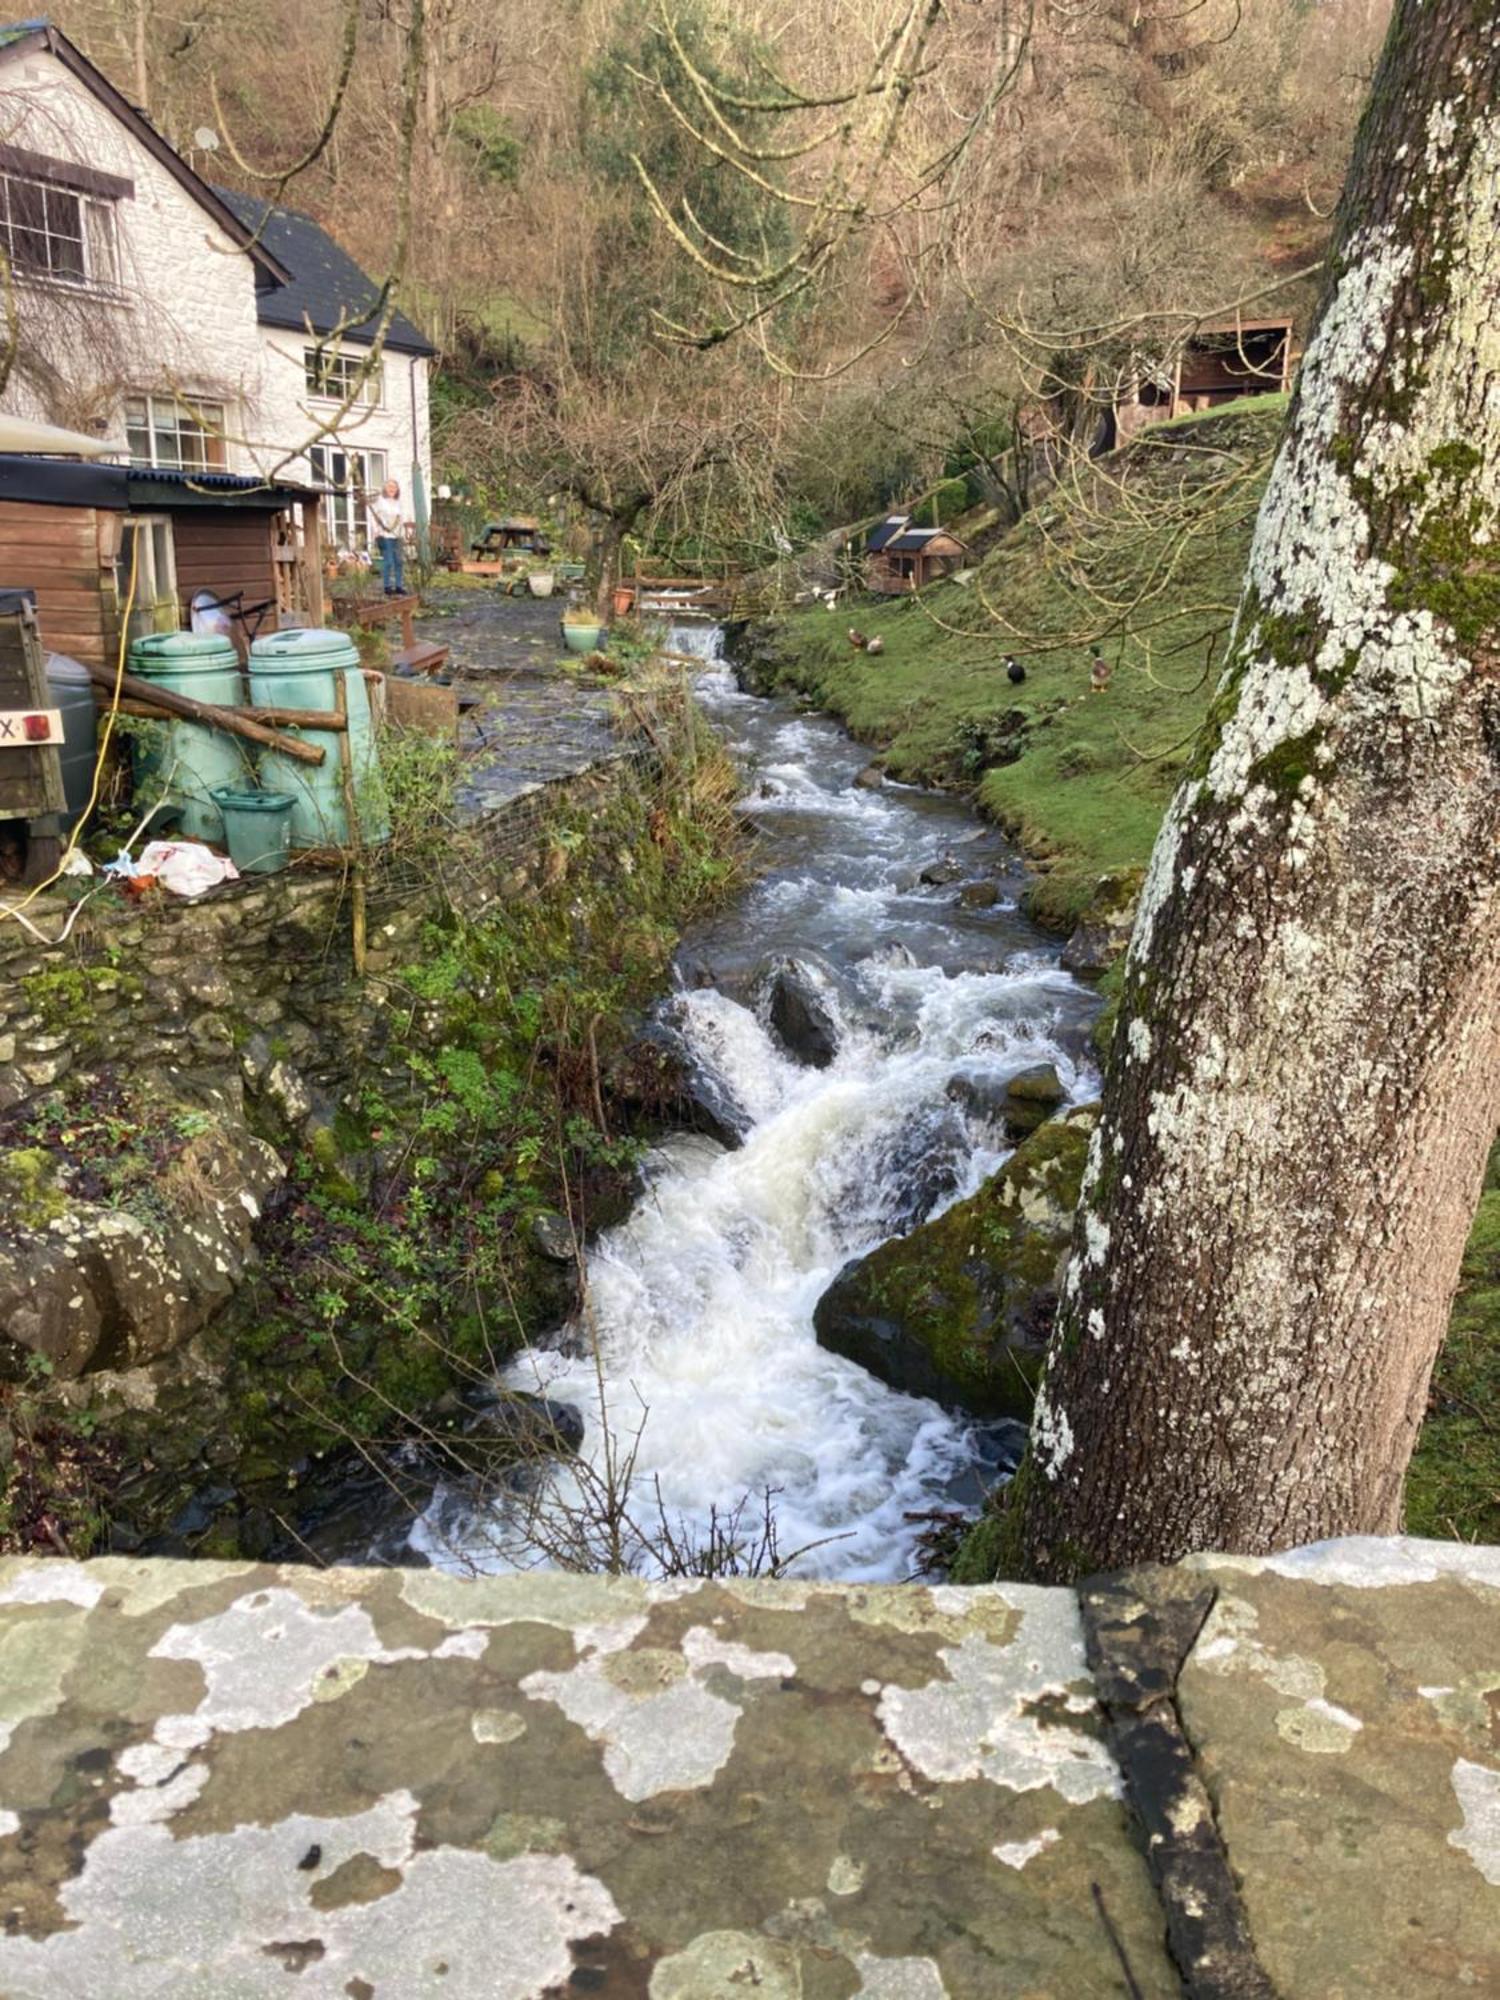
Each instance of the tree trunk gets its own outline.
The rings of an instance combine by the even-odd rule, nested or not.
[[[1159,835],[1126,968],[1126,989],[1033,1436],[1005,1523],[1010,1566],[1049,1578],[1208,1549],[1257,1553],[1339,1533],[1392,1531],[1500,1106],[1500,570],[1493,541],[1500,490],[1500,37],[1468,0],[1399,0],[1341,208],[1327,294],[1256,530],[1243,598],[1208,733]]]
[[[595,612],[601,620],[607,621],[611,615],[613,589],[618,569],[625,530],[619,521],[612,517],[605,517],[599,534],[599,571],[595,601]]]

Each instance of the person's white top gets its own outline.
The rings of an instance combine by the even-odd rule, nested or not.
[[[379,494],[368,503],[367,512],[370,534],[374,537],[399,537],[402,531],[403,517],[399,499]]]

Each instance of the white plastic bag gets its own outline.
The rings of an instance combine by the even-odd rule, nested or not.
[[[239,879],[239,872],[231,859],[213,853],[201,843],[181,841],[155,841],[148,843],[134,863],[135,876],[154,876],[163,887],[180,896],[195,897],[225,882]]]

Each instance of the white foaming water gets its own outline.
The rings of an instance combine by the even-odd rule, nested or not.
[[[902,940],[900,866],[931,857],[931,824],[909,803],[849,786],[856,763],[841,733],[745,697],[711,666],[698,688],[733,736],[752,704],[761,748],[799,814],[823,816],[801,872],[758,883],[742,909],[769,949],[848,945],[859,961],[835,967],[839,1052],[824,1070],[791,1061],[753,1009],[713,987],[676,995],[669,1016],[687,1054],[748,1128],[743,1145],[730,1152],[700,1138],[666,1142],[649,1162],[648,1185],[630,1218],[595,1244],[588,1257],[588,1313],[555,1350],[528,1351],[507,1372],[506,1383],[578,1408],[586,1428],[578,1460],[593,1470],[635,1451],[630,1513],[651,1532],[661,1511],[685,1540],[703,1542],[712,1518],[746,1500],[753,1518],[772,1489],[782,1556],[811,1544],[797,1572],[866,1580],[908,1574],[921,1525],[906,1518],[938,1505],[971,1456],[966,1425],[927,1401],[899,1394],[816,1344],[812,1311],[845,1262],[976,1188],[1005,1158],[993,1129],[966,1122],[945,1091],[955,1069],[1002,1079],[1029,1063],[1051,1060],[1074,1098],[1093,1085],[1057,1036],[1079,1020],[1080,989],[1047,954],[995,936],[989,970],[906,962],[871,939]],[[411,1539],[436,1564],[494,1569],[542,1563],[593,1476],[563,1461],[531,1495],[477,1509],[456,1494],[439,1494]],[[941,912],[919,911],[906,928],[915,952],[951,914],[952,890]],[[716,633],[689,648],[679,628],[672,645],[717,664]],[[654,1559],[636,1546],[631,1565],[649,1571]],[[802,924],[802,931],[766,933],[773,921]]]

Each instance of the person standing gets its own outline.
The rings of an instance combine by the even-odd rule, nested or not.
[[[403,534],[404,522],[399,483],[392,478],[385,482],[380,494],[368,504],[367,513],[369,532],[380,558],[384,594],[388,596],[404,595],[405,590],[403,568]]]

